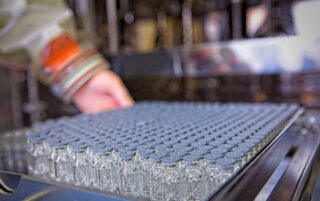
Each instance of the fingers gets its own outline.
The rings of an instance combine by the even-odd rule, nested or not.
[[[106,94],[98,93],[94,92],[91,90],[87,88],[83,88],[80,90],[74,95],[73,100],[74,102],[81,111],[82,113],[89,114],[99,113],[100,112],[119,108],[119,106],[114,100],[114,99]]]
[[[121,80],[118,76],[110,71],[106,70],[101,72],[96,75],[86,84],[79,90],[75,94],[73,97],[73,101],[82,112],[86,114],[91,114],[118,108],[131,106],[134,102]]]
[[[116,101],[119,105],[121,107],[128,107],[133,105],[133,100],[129,94],[127,90],[124,86],[121,81],[119,82],[114,82],[114,85],[109,89],[109,93]]]
[[[92,105],[88,107],[88,105],[84,105],[84,107],[79,107],[79,109],[80,109],[82,113],[87,114],[95,114],[100,112],[107,111],[115,109],[117,109],[120,107],[116,104],[118,103],[112,102],[105,102],[102,104],[98,104]]]
[[[129,94],[126,88],[119,77],[115,74],[113,72],[109,71],[105,71],[101,72],[94,77],[92,81],[91,86],[95,92],[106,93],[110,94],[111,97],[113,97],[120,107],[128,107],[132,105],[133,105],[134,101],[133,100]]]
[[[112,98],[108,97],[105,95],[107,97],[99,97],[99,99],[93,100],[91,101],[91,105],[90,107],[86,107],[83,111],[83,113],[87,114],[91,114],[98,113],[103,111],[107,111],[115,109],[118,109],[119,107],[118,105]],[[92,104],[93,103],[95,104]]]

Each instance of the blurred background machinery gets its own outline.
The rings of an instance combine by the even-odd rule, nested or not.
[[[104,1],[74,0],[67,0],[67,3],[74,12],[80,41],[90,41],[107,57],[112,64],[113,70],[121,76],[135,100],[206,101],[289,102],[298,102],[303,105],[315,107],[319,106],[319,57],[319,40],[313,39],[306,39],[300,36],[296,36],[297,32],[294,13],[296,5],[302,1],[286,0],[232,0],[228,1],[220,0],[167,0],[163,1],[149,0],[108,0]],[[40,120],[79,113],[73,105],[65,105],[53,97],[48,89],[36,81],[26,67],[12,69],[0,68],[1,84],[0,83],[1,103],[0,110],[5,114],[0,117],[0,132],[15,128],[19,128]],[[0,66],[6,66],[1,62]]]

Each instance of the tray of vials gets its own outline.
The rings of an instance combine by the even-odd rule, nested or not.
[[[32,133],[28,134],[27,143],[28,173],[43,178],[93,188],[139,199],[158,200],[204,200],[210,197],[225,182],[239,171],[273,140],[275,139],[299,108],[297,104],[277,104],[265,103],[261,104],[247,103],[215,103],[159,102],[140,102],[131,107],[92,115],[80,115],[53,120],[49,120],[35,125]]]

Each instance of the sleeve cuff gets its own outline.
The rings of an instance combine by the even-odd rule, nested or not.
[[[95,52],[90,54],[85,54],[84,53],[85,57],[80,57],[76,59],[71,63],[55,75],[53,75],[51,87],[53,94],[67,103],[71,101],[74,94],[84,85],[95,75],[103,70],[108,69],[109,65],[103,57],[99,53]]]

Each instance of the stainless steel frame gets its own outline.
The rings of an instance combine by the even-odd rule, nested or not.
[[[77,187],[70,185],[58,183],[57,182],[44,180],[37,178],[31,176],[11,173],[10,172],[0,171],[0,200],[14,201],[19,200],[29,201],[42,200],[52,201],[59,200],[71,200],[84,201],[89,200],[102,201],[106,200],[115,201],[119,201],[132,200],[134,199],[125,198],[118,195],[113,194],[90,189],[89,188]]]
[[[272,174],[284,158],[289,158],[290,162],[286,169],[276,184],[274,184],[274,190],[267,196],[267,200],[272,201],[300,200],[304,190],[311,169],[311,165],[320,160],[315,156],[319,154],[319,148],[320,138],[319,134],[304,130],[303,126],[297,124],[293,126],[280,137],[274,141],[273,145],[264,150],[263,153],[258,156],[253,163],[251,163],[245,168],[233,179],[228,182],[216,193],[209,200],[225,200],[223,201],[232,200],[243,201],[254,200],[258,195]]]

